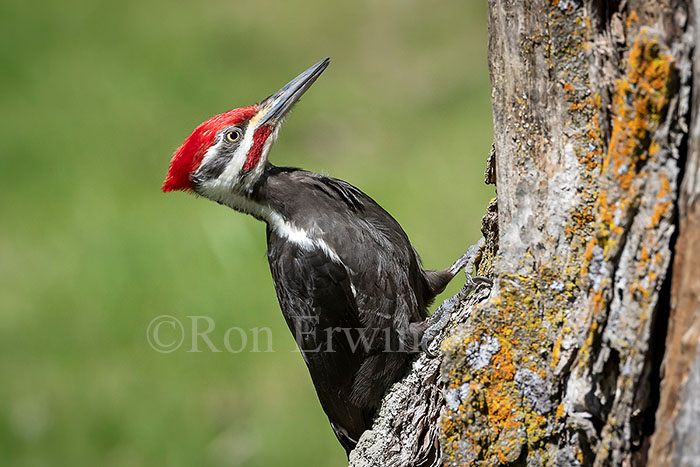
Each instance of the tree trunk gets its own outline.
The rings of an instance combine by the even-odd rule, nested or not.
[[[488,178],[497,184],[498,201],[485,218],[486,249],[477,270],[494,278],[492,290],[454,299],[456,326],[448,330],[439,358],[420,357],[405,380],[395,386],[386,397],[375,426],[363,436],[349,463],[355,466],[478,465],[700,465],[700,379],[700,259],[691,249],[700,243],[700,72],[692,67],[698,41],[700,0],[651,0],[589,1],[573,0],[489,0],[489,55],[495,140]]]

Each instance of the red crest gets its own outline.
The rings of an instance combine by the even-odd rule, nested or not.
[[[171,161],[168,173],[162,187],[163,192],[178,190],[187,191],[192,189],[190,177],[199,167],[206,152],[212,145],[218,131],[225,127],[236,125],[252,117],[257,111],[257,106],[249,106],[228,111],[210,118],[201,124],[193,131],[176,151]]]

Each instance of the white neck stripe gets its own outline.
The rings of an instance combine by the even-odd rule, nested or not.
[[[323,239],[311,237],[308,232],[295,226],[290,222],[286,220],[276,212],[270,210],[267,220],[269,225],[277,234],[291,242],[306,250],[319,249],[323,251],[330,259],[338,264],[345,266],[341,259],[337,254]]]

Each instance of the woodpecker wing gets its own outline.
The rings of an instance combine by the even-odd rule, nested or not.
[[[425,285],[418,255],[412,247],[406,234],[395,219],[369,197],[353,186],[343,181],[314,174],[312,184],[320,194],[316,200],[320,212],[331,213],[318,216],[316,222],[328,247],[337,254],[348,272],[352,285],[358,319],[374,338],[365,358],[355,376],[351,397],[354,402],[362,406],[377,406],[387,388],[404,375],[410,358],[409,352],[418,345],[420,337],[414,334],[410,324],[424,321],[426,314]]]
[[[362,345],[355,345],[359,342],[358,330],[363,327],[357,318],[357,311],[348,274],[343,266],[328,259],[321,249],[305,249],[278,237],[268,229],[268,256],[272,275],[283,314],[307,365],[320,401],[338,439],[348,452],[353,449],[360,435],[370,426],[373,409],[350,403],[352,382],[366,355]]]
[[[411,245],[407,236],[396,220],[372,199],[355,187],[341,180],[310,173],[306,182],[319,194],[310,202],[316,205],[315,224],[326,244],[338,256],[349,272],[358,305],[359,320],[367,327],[383,328],[387,326],[398,329],[404,328],[410,322],[421,321],[426,318],[425,305],[425,283],[419,257]]]
[[[346,276],[347,286],[341,290],[336,288],[332,301],[336,311],[329,312],[324,307],[312,307],[302,300],[296,307],[307,307],[305,314],[312,316],[330,312],[329,323],[338,322],[333,326],[342,326],[349,318],[360,327],[368,330],[365,336],[371,336],[360,365],[354,375],[351,399],[355,405],[376,407],[386,388],[403,375],[409,357],[406,353],[411,344],[410,324],[424,320],[426,308],[426,285],[418,256],[398,223],[372,199],[353,186],[343,181],[296,169],[273,168],[268,173],[264,192],[258,195],[284,218],[292,220],[307,246],[322,255],[322,262],[331,263]],[[304,282],[292,283],[281,270],[275,280],[276,286],[294,289],[288,293],[301,296],[312,292]],[[276,235],[272,228],[270,261],[280,261],[276,244],[294,244],[293,235]],[[312,263],[305,259],[299,261],[299,268],[309,267]],[[316,269],[320,275],[329,272]]]

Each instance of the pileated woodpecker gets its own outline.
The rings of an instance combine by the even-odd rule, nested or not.
[[[228,111],[207,120],[198,126],[175,153],[162,189],[193,192],[267,223],[268,259],[280,307],[305,360],[322,406],[337,437],[348,453],[353,449],[362,433],[367,429],[386,389],[404,375],[412,353],[418,351],[427,324],[426,312],[429,305],[467,261],[466,254],[445,271],[423,270],[418,256],[406,234],[396,220],[372,199],[355,187],[341,180],[294,168],[273,166],[267,157],[287,113],[330,63],[327,58],[309,68],[274,94],[257,104]]]

